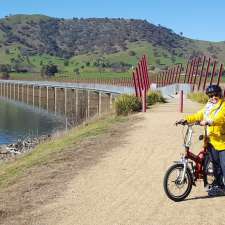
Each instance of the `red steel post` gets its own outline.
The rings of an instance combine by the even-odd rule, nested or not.
[[[186,82],[187,74],[188,74],[188,70],[190,66],[188,66],[192,64],[190,64],[190,60],[188,60],[186,67],[185,75],[184,80],[184,84]]]
[[[146,92],[145,88],[143,89],[142,90],[142,112],[146,112]]]
[[[213,82],[213,80],[215,73],[216,69],[216,65],[217,63],[218,62],[214,61],[213,67],[210,80],[210,86]]]
[[[191,74],[190,80],[190,84],[192,84],[192,81],[194,74],[197,61],[197,57],[196,59],[195,57],[194,62]]]
[[[150,88],[151,81],[150,80],[150,74],[148,72],[148,60],[146,55],[144,55],[145,61],[144,59],[146,73],[147,77],[148,84],[148,88]]]
[[[179,108],[179,112],[182,113],[183,113],[183,90],[181,90],[180,93],[180,102],[179,106],[181,106]]]
[[[144,85],[146,90],[148,89],[147,78],[144,66],[143,58],[144,60],[143,56],[140,62],[141,69],[143,76]]]
[[[175,65],[172,69],[173,72],[172,73],[171,83],[174,84],[175,83],[176,73],[176,67]]]
[[[174,66],[172,69],[171,78],[171,82],[169,83],[173,84],[174,82],[175,68]]]
[[[221,84],[220,83],[221,77],[222,77],[223,69],[223,63],[222,65],[221,63],[220,68],[218,76],[217,85]]]
[[[143,76],[141,69],[140,63],[138,63],[138,72],[140,81],[141,89],[145,88],[144,87],[144,83]]]
[[[192,59],[189,71],[188,72],[187,83],[190,83],[190,79],[191,75],[194,65],[194,60]]]
[[[178,78],[177,83],[180,83],[181,74],[182,70],[182,64],[180,64],[180,67],[178,73]]]
[[[209,57],[207,68],[205,75],[205,77],[203,86],[203,90],[204,92],[205,88],[207,80],[209,69],[211,61],[211,60]]]
[[[165,72],[167,71],[162,71],[162,86],[165,86]]]
[[[168,83],[170,86],[171,83],[171,79],[173,71],[173,68],[170,68],[169,79]]]
[[[173,68],[170,68],[169,72],[170,70],[169,75],[169,77],[168,80],[169,78],[168,82],[169,86],[171,83],[171,79],[173,71]]]
[[[194,75],[193,88],[193,92],[195,88],[196,79],[198,75],[198,71],[200,62],[201,61],[201,57],[199,57],[197,62],[196,69]]]
[[[136,73],[138,88],[139,95],[141,98],[141,93],[142,95],[141,90],[142,90],[140,80],[138,69],[136,66]]]
[[[173,73],[173,68],[170,69],[169,83],[170,85],[172,83]]]
[[[204,67],[206,59],[206,56],[204,56],[201,70],[200,77],[198,85],[198,92],[200,89],[202,79],[203,71],[204,71]]]
[[[135,75],[134,70],[133,73],[133,77],[132,75],[133,81],[133,82],[135,90],[136,97],[138,97],[138,87]]]
[[[166,85],[170,84],[169,83],[170,71],[170,69],[167,70],[166,79]]]
[[[177,81],[178,74],[179,70],[179,65],[178,65],[176,66],[175,67],[175,74],[174,83],[178,82]]]
[[[160,86],[161,88],[163,85],[163,80],[164,72],[162,70],[161,74],[161,78],[160,81],[161,79]]]

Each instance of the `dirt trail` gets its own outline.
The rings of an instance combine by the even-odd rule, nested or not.
[[[143,119],[136,123],[130,131],[121,146],[113,149],[102,161],[88,170],[81,173],[72,180],[61,198],[54,202],[41,208],[39,212],[42,216],[38,224],[61,225],[115,225],[119,224],[123,225],[166,224],[225,224],[224,217],[225,210],[224,203],[225,197],[213,198],[208,199],[201,182],[192,192],[187,200],[180,203],[175,203],[167,199],[163,191],[162,182],[165,171],[172,161],[177,159],[182,151],[181,129],[174,127],[173,122],[183,116],[178,112],[178,100],[174,99],[168,104],[156,106],[145,114]],[[185,112],[195,112],[200,106],[185,99]]]
[[[148,225],[171,224],[188,225],[199,224],[206,225],[225,224],[224,217],[225,209],[224,205],[225,197],[212,198],[208,198],[203,188],[203,184],[199,183],[197,187],[193,187],[191,194],[186,201],[175,203],[170,200],[165,196],[162,183],[164,174],[169,165],[180,157],[182,141],[181,128],[177,128],[172,123],[183,116],[178,111],[178,99],[174,98],[167,104],[155,106],[146,113],[137,115],[141,119],[134,123],[132,127],[126,134],[121,145],[106,153],[101,160],[87,169],[83,170],[72,179],[62,192],[62,195],[57,197],[51,202],[35,210],[31,219],[29,225],[124,225]],[[184,112],[193,112],[199,109],[199,105],[185,99]]]

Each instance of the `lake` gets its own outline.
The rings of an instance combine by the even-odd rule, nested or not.
[[[22,139],[29,136],[37,136],[49,134],[56,132],[54,131],[65,129],[65,118],[53,115],[42,110],[36,109],[31,106],[22,103],[11,101],[6,100],[1,98],[0,101],[0,144],[7,144],[16,142],[18,139]]]

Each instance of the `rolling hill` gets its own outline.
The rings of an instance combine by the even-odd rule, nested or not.
[[[60,18],[54,18],[42,15],[12,15],[4,18],[0,19],[0,64],[9,64],[13,69],[24,68],[30,72],[39,72],[43,65],[50,63],[57,64],[61,73],[73,73],[78,70],[83,71],[95,71],[96,68],[110,68],[114,72],[118,71],[123,72],[135,65],[142,54],[147,54],[152,68],[164,68],[169,65],[177,63],[184,63],[189,57],[204,54],[211,57],[216,60],[224,63],[225,53],[225,42],[213,42],[194,40],[187,38],[175,33],[170,29],[152,24],[145,20],[129,19],[89,18],[85,19],[81,18],[66,19]]]

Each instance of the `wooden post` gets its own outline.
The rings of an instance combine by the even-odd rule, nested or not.
[[[68,89],[64,88],[64,111],[65,117],[67,114],[67,90]]]
[[[20,100],[19,95],[20,97],[20,86],[18,82],[18,95],[17,100],[19,101]]]
[[[75,108],[76,122],[78,121],[78,111],[79,97],[79,91],[77,88],[75,91],[76,96],[75,97]]]
[[[29,85],[27,85],[27,104],[29,104]]]
[[[10,84],[10,92],[9,97],[11,100],[12,94],[11,96],[12,86],[11,88],[12,84],[10,82],[9,86]]]
[[[90,90],[88,90],[87,93],[87,118],[91,117],[90,116]]]
[[[39,108],[41,108],[41,86],[39,86]]]
[[[54,91],[54,102],[55,112],[55,116],[57,112],[57,89],[55,86]]]
[[[101,96],[102,98],[102,94],[103,93],[99,92],[98,106],[98,114],[101,115],[101,111],[102,112],[101,110],[102,106],[102,101]]]
[[[34,108],[35,100],[35,86],[33,84],[33,97],[32,95],[33,99],[33,106]]]
[[[16,94],[16,84],[14,82],[14,100],[16,100],[16,96],[15,98]]]
[[[49,88],[47,85],[46,90],[46,106],[48,112],[49,109]]]

